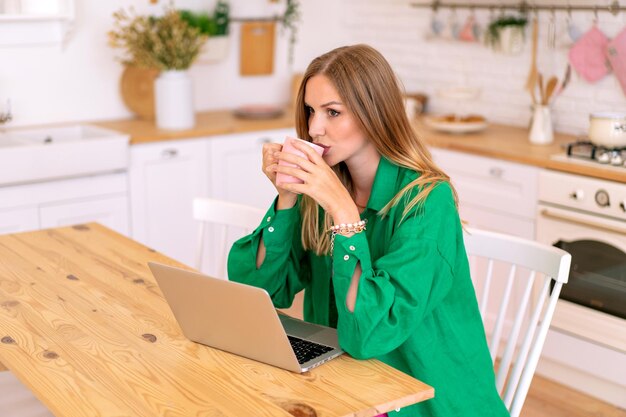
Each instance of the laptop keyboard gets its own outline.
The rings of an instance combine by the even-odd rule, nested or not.
[[[287,336],[295,353],[299,364],[303,364],[329,351],[333,350],[333,348],[302,339],[292,336]]]

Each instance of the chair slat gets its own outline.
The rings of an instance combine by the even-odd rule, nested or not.
[[[480,305],[480,310],[482,317],[486,317],[486,313],[488,304],[490,288],[493,271],[493,267],[494,261],[491,259],[489,259],[488,262],[487,272],[485,278]]]
[[[504,325],[507,309],[511,296],[516,270],[516,265],[510,265],[506,287],[503,294],[492,337],[492,340],[490,344],[490,349],[492,360],[494,363],[498,351],[501,340],[502,330]]]

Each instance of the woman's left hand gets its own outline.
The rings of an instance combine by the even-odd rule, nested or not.
[[[280,160],[297,165],[296,167],[275,164],[274,169],[278,172],[293,176],[302,180],[303,184],[291,183],[278,185],[288,191],[307,195],[314,199],[327,212],[331,215],[335,223],[344,223],[357,221],[360,219],[358,210],[350,194],[329,165],[325,162],[323,158],[310,147],[296,142],[293,146],[304,153],[307,158],[284,152],[277,152],[273,154]]]

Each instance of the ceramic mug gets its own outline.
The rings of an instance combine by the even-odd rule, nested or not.
[[[324,148],[311,142],[300,139],[287,136],[283,144],[282,151],[289,153],[308,159],[306,155],[301,151],[295,148],[293,144],[297,141],[310,147],[320,155],[323,155]],[[300,184],[304,182],[296,177],[281,173],[277,173],[276,180],[276,185],[291,183],[296,183]],[[280,160],[278,164],[282,166],[299,167],[298,165],[290,163]]]

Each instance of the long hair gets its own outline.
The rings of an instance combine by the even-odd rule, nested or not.
[[[379,214],[384,215],[416,186],[418,191],[405,207],[403,215],[408,214],[412,208],[423,203],[432,189],[440,182],[450,182],[450,178],[433,162],[430,152],[415,133],[406,115],[401,87],[390,65],[378,51],[368,45],[361,44],[337,48],[314,59],[307,68],[299,88],[295,105],[296,130],[299,137],[306,140],[313,141],[308,132],[308,116],[304,100],[307,81],[313,76],[324,75],[332,82],[343,103],[352,114],[364,135],[372,142],[379,153],[397,165],[419,172],[421,175],[398,192]],[[332,224],[332,220],[326,212],[320,220],[319,205],[311,198],[304,194],[301,205],[302,219],[302,243],[305,249],[313,249],[319,256],[328,252],[330,240],[327,231]],[[333,168],[342,182],[351,193],[353,192],[351,177],[345,163],[341,162]],[[457,198],[456,193],[452,187],[456,203]]]

